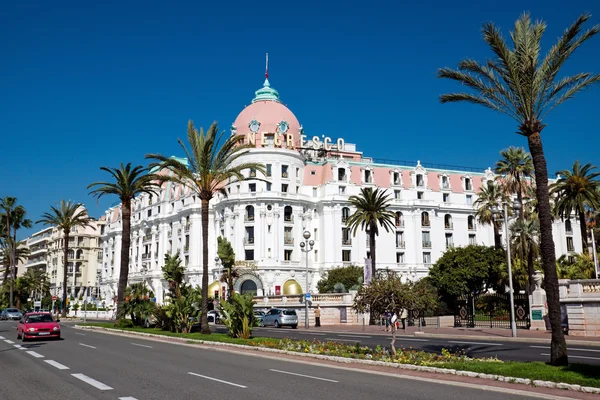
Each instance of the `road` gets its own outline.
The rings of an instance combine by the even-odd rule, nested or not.
[[[290,398],[298,399],[363,400],[367,398],[390,398],[424,400],[482,398],[493,400],[520,400],[533,398],[512,393],[486,390],[485,385],[467,387],[395,377],[270,358],[256,357],[239,353],[197,348],[147,340],[79,330],[63,324],[63,341],[17,343],[14,322],[2,322],[0,326],[0,367],[4,384],[0,390],[0,398],[7,400],[29,398],[59,398],[65,400],[100,399],[145,400],[172,398],[209,398],[213,400],[237,398],[275,400]]]

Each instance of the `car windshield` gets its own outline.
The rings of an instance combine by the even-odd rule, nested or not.
[[[6,309],[6,312],[19,312],[19,310],[15,308],[10,308]]]
[[[53,322],[53,317],[49,314],[34,314],[36,315],[32,315],[28,316],[26,322],[30,323]]]

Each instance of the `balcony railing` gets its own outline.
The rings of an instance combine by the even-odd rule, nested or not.
[[[191,224],[190,226],[190,224],[186,224],[184,228],[185,233],[186,232],[189,232]]]
[[[404,221],[402,220],[396,220],[395,225],[397,227],[404,227]]]
[[[452,248],[454,247],[454,243],[446,243],[446,247],[447,249]]]
[[[253,215],[245,215],[244,220],[246,222],[254,222],[255,220],[255,216]]]
[[[291,238],[288,237],[284,238],[284,244],[287,245],[293,245],[294,243],[294,238]]]
[[[472,231],[476,230],[476,226],[474,225],[470,225],[467,227],[469,228],[467,229]]]
[[[445,225],[445,229],[453,229],[453,223],[451,222],[446,222]]]
[[[352,244],[352,239],[342,239],[342,245],[345,246],[351,246]]]
[[[431,224],[429,220],[422,220],[421,223],[422,227],[430,227]]]
[[[189,250],[189,245],[185,245],[184,248],[184,252],[188,252]]]
[[[179,228],[177,230],[177,235],[180,236],[182,232],[182,230],[183,229]]]
[[[405,248],[405,241],[397,241],[396,244],[396,248]]]
[[[432,246],[431,241],[424,241],[422,242],[423,248],[431,248]]]
[[[293,219],[293,215],[286,214],[285,216],[284,214],[284,222],[293,222],[294,218]]]
[[[450,184],[446,182],[446,183],[443,182],[441,186],[442,189],[450,189]]]
[[[142,260],[145,260],[150,258],[151,254],[149,253],[143,253],[142,256]]]
[[[255,240],[256,239],[252,236],[253,237],[244,237],[244,243],[245,245],[249,245],[254,244]]]
[[[143,238],[143,242],[148,242],[152,240],[152,235],[144,235]]]

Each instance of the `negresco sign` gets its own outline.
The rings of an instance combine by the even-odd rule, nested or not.
[[[276,147],[285,147],[289,149],[294,149],[295,147],[292,134],[273,133],[262,133],[258,134],[254,132],[249,132],[247,135],[247,144],[252,145],[256,145],[257,136],[259,137],[260,145],[265,146],[272,144]],[[322,136],[322,140],[318,136],[314,136],[308,141],[306,135],[300,135],[301,141],[305,146],[316,150],[321,149],[328,151],[333,150],[333,141],[330,137]],[[345,147],[345,140],[339,137],[335,143],[337,151],[344,151]]]

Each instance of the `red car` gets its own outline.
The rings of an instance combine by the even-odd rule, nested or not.
[[[37,338],[49,338],[60,339],[60,327],[58,323],[54,321],[51,313],[45,312],[32,312],[24,315],[19,322],[17,326],[17,339],[21,339],[24,341]]]

